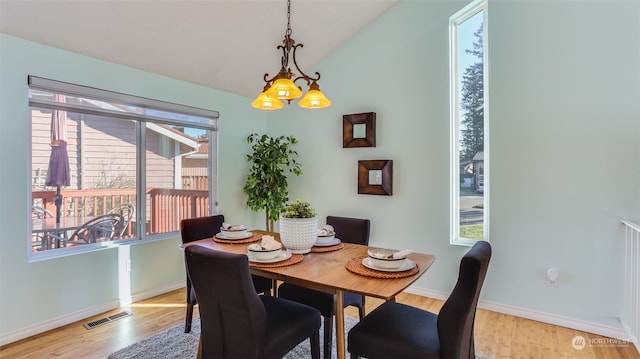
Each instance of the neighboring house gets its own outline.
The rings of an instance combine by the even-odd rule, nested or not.
[[[71,183],[66,189],[135,188],[136,158],[135,148],[136,133],[133,121],[114,121],[110,119],[106,122],[104,117],[73,113],[68,113],[67,118],[67,151],[69,156]],[[198,143],[196,139],[169,126],[147,123],[146,151],[147,187],[179,189],[183,186],[182,175],[183,157],[198,152]],[[33,109],[32,114],[33,123],[32,132],[33,141],[32,156],[32,190],[46,190],[45,182],[51,149],[50,140],[51,111]]]
[[[207,190],[208,188],[208,160],[209,142],[207,138],[198,138],[198,151],[194,153],[185,155],[182,162],[182,189]]]
[[[474,178],[474,182],[476,186],[476,190],[479,192],[484,192],[484,151],[478,151],[474,156],[472,160],[473,172]]]

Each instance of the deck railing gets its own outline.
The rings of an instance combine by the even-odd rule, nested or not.
[[[640,225],[635,223],[623,220],[622,222],[625,226],[625,230],[626,234],[625,239],[626,256],[625,263],[625,316],[623,319],[623,323],[630,335],[631,339],[640,352],[640,345],[639,341],[640,337]]]
[[[209,201],[207,190],[188,190],[151,188],[146,190],[145,198],[146,210],[146,222],[143,228],[146,234],[162,233],[175,231],[179,230],[179,224],[182,219],[208,215]],[[61,194],[63,199],[60,209],[61,217],[99,216],[107,213],[118,205],[125,203],[136,204],[136,190],[132,188],[128,189],[115,188],[117,189],[96,189],[68,190],[62,189]],[[32,205],[41,207],[56,215],[57,210],[54,200],[57,191],[32,191]],[[125,232],[124,237],[134,237],[136,233],[135,225],[130,225]],[[133,221],[138,221],[134,216]]]

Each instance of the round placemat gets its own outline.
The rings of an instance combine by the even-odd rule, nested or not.
[[[314,246],[311,248],[311,252],[314,253],[319,253],[335,251],[339,250],[344,248],[346,246],[342,243],[338,243],[338,244],[330,246]]]
[[[218,242],[216,243],[233,244],[243,244],[250,243],[261,240],[263,235],[259,233],[252,232],[252,236],[248,238],[244,239],[238,239],[230,240],[218,238],[215,234],[213,237],[213,241]]]
[[[305,257],[301,254],[292,254],[292,256],[286,260],[278,262],[272,263],[267,263],[253,262],[249,261],[249,265],[252,267],[259,268],[274,268],[287,266],[295,264],[301,262],[304,258]]]
[[[346,267],[349,271],[363,276],[375,278],[390,278],[388,279],[397,278],[402,278],[411,276],[417,274],[419,271],[418,264],[412,269],[404,271],[394,272],[377,271],[366,267],[361,263],[363,259],[367,258],[367,256],[360,256],[351,259],[347,262]]]

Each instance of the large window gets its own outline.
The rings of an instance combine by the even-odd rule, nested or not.
[[[217,112],[153,100],[30,76],[29,81],[29,101],[32,132],[30,178],[31,235],[28,239],[28,247],[32,257],[50,257],[97,249],[137,240],[166,238],[179,230],[180,220],[215,213],[215,203],[217,143],[216,129],[218,116]]]
[[[451,144],[451,243],[460,244],[471,244],[478,240],[488,240],[489,188],[489,149],[488,102],[487,21],[487,9],[486,0],[472,2],[450,18],[450,56]]]

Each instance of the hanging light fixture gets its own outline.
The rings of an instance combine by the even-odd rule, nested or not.
[[[315,77],[310,77],[301,70],[296,61],[296,50],[304,44],[296,44],[291,37],[292,32],[290,22],[290,0],[287,0],[287,28],[282,45],[276,47],[284,52],[281,58],[281,69],[274,77],[270,78],[266,72],[263,79],[266,83],[263,90],[257,98],[252,102],[252,106],[259,109],[268,110],[276,110],[284,107],[284,103],[280,100],[286,100],[289,104],[292,100],[302,96],[302,89],[294,84],[299,80],[304,80],[309,87],[309,89],[304,97],[298,103],[300,107],[312,109],[318,108],[322,108],[330,106],[331,102],[321,91],[317,82],[320,78],[320,73],[315,71]],[[295,68],[300,75],[296,75],[289,66],[290,57]]]

